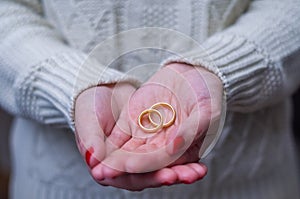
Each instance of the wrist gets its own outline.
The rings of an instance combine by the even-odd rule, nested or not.
[[[174,70],[179,73],[183,73],[192,70],[196,73],[199,73],[206,82],[210,84],[213,83],[214,87],[217,87],[223,90],[223,85],[221,79],[216,75],[210,71],[203,67],[198,66],[194,66],[190,64],[175,62],[173,63],[171,63],[165,66],[165,68]]]

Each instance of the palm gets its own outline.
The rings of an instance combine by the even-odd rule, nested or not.
[[[113,128],[111,136],[109,136],[106,143],[110,154],[102,163],[106,166],[116,171],[138,173],[153,171],[167,166],[198,161],[201,142],[208,127],[211,116],[211,101],[209,92],[203,79],[197,70],[192,67],[179,68],[175,66],[174,68],[165,68],[156,74],[132,95],[128,103],[121,112],[117,125]],[[143,110],[147,109],[157,102],[166,102],[172,105],[176,111],[177,115],[175,122],[172,126],[163,129],[157,133],[149,134],[144,132],[137,124],[137,119],[139,115]],[[120,141],[114,138],[121,136],[127,140],[120,145]]]
[[[122,85],[113,87],[112,92],[100,87],[86,91],[79,96],[76,102],[75,115],[75,121],[79,148],[90,167],[92,176],[101,184],[133,190],[140,190],[147,187],[157,187],[164,184],[191,183],[204,177],[206,173],[205,165],[190,162],[197,162],[199,149],[211,115],[211,99],[205,83],[199,74],[194,72],[192,66],[181,67],[174,66],[161,70],[140,88],[136,91],[132,86]],[[155,103],[163,101],[171,104],[176,111],[177,116],[174,124],[155,134],[146,134],[137,125],[137,118],[140,113]],[[94,147],[92,152],[90,146]],[[149,179],[144,182],[144,178]]]

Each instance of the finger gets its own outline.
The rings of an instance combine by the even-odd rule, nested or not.
[[[98,88],[97,90],[96,88],[95,96],[93,96],[94,100],[94,111],[96,115],[98,124],[101,129],[103,129],[103,132],[106,137],[109,136],[116,122],[119,112],[119,108],[116,103],[112,98],[111,95],[111,91],[104,90],[103,88]]]
[[[175,172],[176,172],[179,182],[186,184],[190,184],[195,182],[200,179],[201,179],[205,176],[207,172],[207,168],[202,164],[196,163],[188,163],[190,164],[182,165],[177,165],[170,168]]]
[[[189,163],[198,162],[200,160],[199,153],[200,148],[198,147],[202,144],[198,145],[199,144],[193,144],[189,149],[185,151],[183,155],[178,158],[177,160],[170,164],[172,165],[169,166],[178,165]]]
[[[114,148],[113,150],[110,149],[109,153],[103,161],[102,163],[111,168],[117,170],[124,172],[135,173],[151,172],[165,167],[169,165],[180,157],[184,152],[171,155],[167,151],[167,147],[165,144],[161,146],[161,144],[157,145],[157,142],[144,143],[144,139],[126,137],[127,134],[124,133],[126,139],[118,139],[114,138]],[[119,128],[117,132],[112,132],[109,138],[110,141],[113,136],[118,136],[123,135]],[[167,139],[162,139],[162,142],[165,143]],[[110,147],[113,147],[113,143],[110,143]],[[163,131],[159,134],[165,134]]]
[[[79,151],[81,154],[85,159],[86,164],[91,168],[92,168],[97,164],[99,163],[101,158],[100,159],[101,154],[95,153],[95,151],[94,147],[92,147],[86,148],[85,144],[83,144],[83,143],[79,137],[77,132],[75,132],[77,146],[78,146]],[[104,143],[102,144],[103,146],[104,144]],[[101,143],[101,141],[99,142]],[[93,145],[92,143],[91,145]],[[98,149],[97,151],[99,151]]]
[[[98,182],[103,185],[107,185],[133,191],[140,191],[146,188],[150,188],[159,187],[166,185],[172,185],[180,183],[190,184],[195,182],[203,178],[207,173],[207,168],[204,164],[200,163],[191,163],[184,165],[176,166],[169,168],[164,168],[154,172],[139,174],[128,174],[112,179],[107,178]]]
[[[117,150],[125,146],[125,150],[130,151],[137,147],[145,141],[138,139],[132,139],[130,130],[126,116],[126,111],[125,113],[126,108],[124,108],[116,124],[107,138],[105,142],[106,150],[106,161],[100,164],[95,168],[93,172],[95,173],[96,178],[100,179],[105,178],[114,178],[118,176],[123,175],[125,171],[126,155],[125,153],[123,156],[115,157],[111,157],[112,153]]]
[[[109,136],[106,140],[105,142],[106,154],[106,158],[99,164],[94,167],[92,171],[93,175],[95,179],[102,180],[105,178],[114,178],[118,176],[123,175],[125,171],[125,167],[126,157],[125,155],[114,158],[118,158],[120,159],[115,159],[110,155],[112,155],[114,151],[118,150],[127,142],[132,138],[129,134],[125,133],[116,125],[113,129]]]
[[[128,151],[121,148],[116,150],[111,153],[103,160],[101,164],[105,164],[106,166],[111,168],[117,170],[130,173],[142,173],[154,171],[167,166],[174,160],[175,160],[179,157],[173,157],[169,155],[166,151],[165,147],[163,148],[155,148],[157,150],[148,150],[144,151],[143,149],[131,151]],[[147,146],[146,149],[150,149]],[[155,146],[150,145],[153,147]]]
[[[117,177],[125,174],[125,172],[111,168],[106,165],[102,163],[99,163],[91,170],[91,174],[96,181],[101,181],[108,178],[113,179]]]
[[[172,137],[168,144],[167,149],[168,153],[171,155],[178,153],[179,153],[183,154],[194,142],[194,141],[199,139],[200,137],[204,137],[204,135],[203,135],[206,131],[208,127],[209,123],[209,119],[208,114],[204,111],[199,111],[196,107],[189,115],[178,127],[177,133],[175,134],[174,139]]]
[[[77,143],[79,144],[79,148],[81,153],[85,158],[86,162],[90,167],[94,166],[105,157],[104,137],[104,133],[102,129],[99,124],[97,117],[95,113],[94,98],[95,88],[87,90],[80,95],[76,101],[75,108],[75,122],[77,138]]]
[[[131,139],[131,135],[129,133],[125,133],[119,126],[120,125],[115,125],[115,126],[108,137],[107,138],[105,142],[106,148],[106,154],[107,156],[113,152],[114,151],[119,149],[127,142]]]
[[[205,165],[202,163],[191,163],[188,165],[192,168],[198,173],[199,179],[202,179],[207,174],[208,170],[206,166],[207,165]]]
[[[121,188],[133,191],[140,191],[146,188],[150,188],[159,187],[165,185],[169,185],[176,184],[178,179],[175,171],[169,168],[164,168],[157,171],[152,172],[148,173],[138,174],[129,174],[118,177],[114,179],[106,179],[102,181],[98,181],[100,184],[105,185],[113,186],[119,188]]]

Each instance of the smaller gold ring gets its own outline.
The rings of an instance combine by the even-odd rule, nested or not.
[[[156,108],[160,106],[164,106],[169,108],[172,112],[172,116],[170,120],[168,122],[164,123],[163,124],[163,129],[164,127],[168,127],[170,126],[174,123],[176,115],[176,113],[173,107],[171,107],[173,106],[169,104],[164,102],[161,102],[157,103],[153,105],[152,105],[150,109],[158,110]],[[151,113],[149,113],[149,118],[150,122],[154,125],[159,125],[156,122],[155,123],[151,117]]]
[[[139,126],[146,132],[151,133],[153,133],[157,131],[163,127],[163,119],[161,114],[158,110],[154,109],[148,109],[144,110],[139,116],[138,121]],[[155,127],[153,128],[147,128],[142,125],[142,119],[144,115],[153,113],[153,112],[157,114],[158,115],[160,119],[160,123],[159,124],[155,123],[156,124],[152,123]]]

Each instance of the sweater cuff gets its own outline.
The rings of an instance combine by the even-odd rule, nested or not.
[[[24,115],[46,124],[54,125],[60,127],[70,127],[73,131],[75,130],[74,121],[74,103],[78,95],[85,90],[91,87],[103,84],[108,84],[120,82],[127,82],[137,87],[139,83],[136,79],[111,68],[105,67],[95,60],[87,59],[87,55],[77,52],[75,53],[67,53],[52,57],[34,66],[29,74],[20,83],[20,88],[17,89],[17,102]]]
[[[246,111],[258,101],[260,91],[262,87],[263,73],[266,70],[268,63],[267,55],[254,43],[246,40],[245,38],[229,34],[216,34],[203,43],[200,47],[189,52],[171,57],[163,62],[163,66],[175,62],[180,62],[203,67],[217,75],[222,80],[227,102],[228,110],[243,110],[242,112]]]

